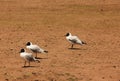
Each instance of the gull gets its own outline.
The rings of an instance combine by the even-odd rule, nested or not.
[[[47,53],[49,52],[41,48],[37,45],[33,45],[31,42],[27,42],[26,47],[28,49],[35,53],[36,53],[36,57],[34,58],[37,58],[37,53]]]
[[[21,57],[25,60],[24,67],[26,67],[26,62],[28,62],[29,63],[29,67],[30,66],[30,62],[36,62],[34,61],[41,62],[39,60],[32,56],[32,53],[29,53],[24,50],[26,49],[21,49],[20,52],[20,57]]]
[[[72,36],[72,34],[70,33],[66,33],[66,35],[65,35],[67,40],[72,44],[71,48],[73,48],[73,45],[75,44],[82,45],[87,43],[85,42],[84,42],[81,40],[76,36]]]

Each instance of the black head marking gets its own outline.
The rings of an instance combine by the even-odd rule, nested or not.
[[[20,53],[25,52],[25,50],[23,49],[21,49]]]
[[[67,33],[66,34],[65,36],[69,36],[71,34]]]
[[[30,46],[32,44],[29,42],[27,42],[26,46]]]

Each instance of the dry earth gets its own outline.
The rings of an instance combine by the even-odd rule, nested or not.
[[[0,58],[0,81],[120,81],[120,0],[62,0],[0,0]],[[22,68],[24,61],[20,58],[19,53],[20,49],[25,47],[26,42],[30,41],[49,51],[48,56],[44,54],[39,54],[40,59],[41,63],[31,63],[32,67]],[[77,35],[81,39],[87,42],[87,45],[82,46],[76,45],[75,48],[77,49],[67,49],[70,47],[68,42],[64,36],[67,32],[71,32],[73,35]]]

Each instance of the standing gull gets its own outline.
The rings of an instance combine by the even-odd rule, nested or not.
[[[26,62],[28,62],[29,63],[29,67],[30,66],[30,62],[36,62],[34,61],[41,62],[39,60],[34,58],[32,55],[32,53],[28,53],[23,49],[21,49],[20,52],[20,57],[21,57],[25,60],[24,67],[26,66]]]
[[[75,44],[82,45],[87,43],[85,42],[84,42],[81,40],[76,36],[72,36],[72,34],[70,33],[66,33],[66,35],[65,35],[67,40],[72,44],[71,48],[73,48],[73,45]]]
[[[37,53],[47,53],[49,52],[41,48],[37,45],[33,45],[31,42],[27,42],[26,47],[27,48],[31,50],[32,52],[36,53],[36,57],[34,58],[37,58]]]

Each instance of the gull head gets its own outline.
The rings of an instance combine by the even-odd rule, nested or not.
[[[70,36],[72,34],[70,33],[66,33],[65,37],[66,36]]]
[[[25,52],[25,50],[23,49],[21,49],[20,52],[21,53]]]
[[[30,46],[32,43],[31,42],[27,42],[26,45],[26,46]]]

